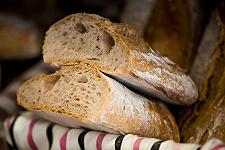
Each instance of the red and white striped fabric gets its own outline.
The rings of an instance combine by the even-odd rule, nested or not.
[[[152,138],[145,138],[130,134],[126,135],[121,135],[109,134],[101,132],[92,131],[85,129],[72,129],[60,126],[38,118],[29,112],[25,112],[17,116],[14,116],[5,120],[4,124],[5,132],[6,139],[8,143],[10,149],[30,150],[46,150],[50,149],[55,150],[91,150],[195,150],[199,149],[204,150],[220,150],[225,149],[225,145],[221,141],[217,139],[213,139],[207,142],[201,149],[199,145],[193,144],[186,144],[176,143],[172,140],[166,141],[162,141],[158,139]]]
[[[158,139],[138,137],[134,135],[116,135],[99,132],[91,131],[83,129],[71,129],[60,126],[35,117],[31,113],[27,112],[26,113],[6,119],[4,123],[4,128],[5,136],[9,146],[9,149],[34,150],[38,149],[41,150],[50,149],[55,150],[59,149],[64,150],[70,150],[74,149],[77,150],[81,149],[100,150],[122,149],[127,150],[131,149],[134,150],[146,150],[144,149],[153,150],[180,150],[178,149],[185,150],[200,149],[199,145],[191,144],[186,144],[176,143],[173,141],[162,141]],[[19,86],[26,80],[37,74],[47,72],[53,72],[54,69],[51,68],[45,64],[40,62],[25,73],[6,88],[0,95],[1,102],[0,105],[0,109],[2,109],[9,114],[13,114],[19,110],[16,104],[16,91]],[[220,140],[216,139],[210,139],[200,150],[225,150],[225,146]]]
[[[202,150],[225,150],[225,145],[221,140],[214,138],[213,138],[210,140],[205,144],[203,146],[201,149]]]

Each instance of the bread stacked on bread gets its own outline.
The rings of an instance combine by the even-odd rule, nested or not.
[[[71,127],[83,127],[112,133],[135,134],[142,136],[159,138],[165,140],[172,139],[179,142],[179,134],[176,122],[166,106],[159,100],[144,97],[128,89],[129,86],[148,95],[170,103],[188,105],[196,101],[197,95],[197,90],[192,80],[183,72],[181,68],[166,58],[159,56],[159,54],[153,51],[143,39],[139,37],[135,30],[125,25],[113,23],[108,20],[96,15],[84,14],[75,14],[67,17],[54,24],[47,32],[43,48],[43,52],[44,62],[61,67],[61,69],[50,75],[43,74],[33,78],[22,85],[18,91],[17,96],[18,104],[26,108],[39,114],[43,117],[54,122]]]
[[[96,15],[80,14],[76,14],[74,15],[70,15],[51,26],[46,35],[43,50],[44,62],[59,66],[72,65],[77,62],[81,61],[93,64],[102,71],[112,76],[120,81],[140,90],[151,96],[155,97],[170,103],[188,105],[194,103],[197,98],[197,90],[192,80],[184,72],[181,68],[172,62],[167,57],[162,57],[150,48],[148,44],[139,36],[135,30],[125,25],[110,22],[109,20]]]
[[[103,74],[96,68],[86,64],[75,64],[77,65],[63,67],[58,71],[51,75],[42,74],[26,82],[18,91],[18,103],[24,107],[33,110],[40,110],[45,118],[49,119],[54,122],[57,120],[61,125],[72,127],[82,127],[109,132],[110,133],[131,133],[143,136],[148,136],[159,137],[163,139],[172,139],[179,140],[178,130],[176,125],[174,119],[164,104],[158,101],[149,100],[131,91],[121,84]]]

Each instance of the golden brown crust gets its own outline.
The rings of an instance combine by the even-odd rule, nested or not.
[[[188,77],[180,67],[176,65],[165,57],[161,57],[158,53],[152,50],[149,46],[138,34],[135,30],[126,25],[111,22],[107,19],[93,15],[87,14],[74,14],[67,17],[54,24],[48,31],[45,39],[45,43],[43,47],[43,53],[45,58],[47,51],[52,51],[48,47],[51,41],[49,38],[51,33],[54,29],[57,30],[63,30],[63,24],[69,20],[77,18],[83,19],[87,22],[94,22],[97,24],[113,37],[117,44],[121,46],[121,51],[124,51],[129,56],[121,56],[128,60],[127,64],[120,66],[114,66],[114,63],[110,66],[106,66],[103,62],[92,60],[88,60],[84,58],[80,59],[75,58],[67,60],[66,58],[52,58],[44,59],[45,62],[61,66],[66,65],[72,65],[78,61],[82,61],[87,62],[93,64],[98,67],[102,71],[116,76],[119,75],[123,75],[124,77],[136,79],[136,81],[141,81],[145,83],[150,87],[144,87],[149,91],[145,94],[152,94],[151,88],[158,90],[161,96],[159,98],[168,102],[178,104],[189,105],[195,102],[197,98],[198,94],[195,85],[192,80]],[[130,76],[131,74],[135,74],[135,77]],[[141,74],[148,74],[145,76],[139,74]],[[64,50],[66,51],[66,47]]]
[[[48,113],[53,112],[57,114],[60,114],[66,117],[83,122],[98,128],[109,129],[117,132],[124,133],[129,133],[136,134],[140,136],[152,137],[159,138],[165,140],[173,139],[178,142],[179,140],[179,134],[177,126],[175,121],[173,117],[166,107],[163,103],[146,99],[138,95],[133,93],[126,88],[115,81],[117,83],[112,83],[111,79],[106,77],[99,72],[96,68],[91,65],[81,63],[77,67],[71,66],[62,67],[61,70],[52,75],[48,75],[44,74],[33,78],[24,83],[18,91],[17,96],[17,100],[18,104],[29,110],[34,111],[39,111]],[[37,89],[32,89],[36,92],[38,92],[38,85],[31,85],[42,80],[48,77],[59,74],[63,71],[70,70],[75,68],[78,70],[82,69],[84,65],[90,69],[97,75],[101,76],[101,79],[106,81],[105,86],[105,96],[103,97],[103,101],[93,114],[89,117],[78,115],[79,113],[74,112],[67,110],[62,107],[57,107],[53,105],[49,105],[45,104],[44,99],[36,97],[38,101],[42,101],[42,105],[26,102],[25,94],[21,94],[25,86],[32,88],[31,86],[36,86]],[[125,94],[125,98],[120,95]],[[116,93],[112,94],[112,92],[118,92],[119,94]]]
[[[99,122],[99,124],[103,124],[103,126],[111,125],[121,133],[126,134],[132,133],[132,134],[145,137],[156,138],[164,140],[173,140],[177,142],[179,142],[180,141],[179,132],[177,125],[174,118],[170,112],[169,113],[168,109],[163,103],[154,101],[153,100],[149,100],[149,102],[144,103],[145,110],[145,114],[140,114],[138,109],[134,111],[134,116],[128,117],[120,110],[122,106],[118,106],[117,103],[114,103],[113,107],[106,108],[105,113],[103,110],[102,115],[101,115],[96,119],[93,121]],[[146,120],[148,124],[144,123],[143,124],[142,115],[146,115],[147,119],[149,116],[149,120]],[[102,116],[103,115],[107,113],[106,119],[105,117],[106,122],[102,121]],[[116,111],[121,111],[120,113],[109,113]]]
[[[225,41],[222,41],[214,51],[209,64],[208,69],[204,77],[204,80],[200,88],[200,94],[198,102],[192,107],[186,110],[181,121],[181,135],[184,142],[192,142],[202,144],[208,140],[213,137],[224,139],[225,137],[225,79],[225,61],[224,57],[225,53]]]

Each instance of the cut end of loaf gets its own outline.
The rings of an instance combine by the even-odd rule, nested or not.
[[[24,83],[19,89],[17,94],[17,98],[18,104],[24,107],[29,110],[38,110],[46,112],[54,112],[62,114],[66,114],[81,120],[86,119],[94,114],[99,110],[106,95],[105,94],[107,89],[106,87],[106,81],[102,77],[96,70],[88,68],[87,66],[79,64],[79,65],[64,67],[59,71],[53,74],[49,75],[42,74]]]
[[[95,65],[102,71],[111,75],[115,74],[115,76],[122,75],[123,77],[119,80],[125,83],[122,78],[127,78],[129,75],[128,83],[137,89],[141,89],[145,93],[151,96],[153,95],[167,102],[176,104],[189,105],[196,101],[197,97],[197,91],[193,82],[189,77],[185,75],[181,68],[173,63],[169,60],[161,56],[152,50],[146,42],[136,34],[135,30],[125,25],[113,23],[108,20],[98,16],[89,14],[81,14],[79,13],[68,16],[51,26],[49,30],[47,31],[43,48],[43,52],[44,62],[54,65],[59,66],[72,65],[78,62],[86,62]],[[131,83],[131,77],[137,82],[138,86]],[[159,91],[156,94],[155,91]]]
[[[82,14],[73,14],[75,15],[70,15],[51,26],[49,30],[47,31],[44,44],[43,49],[44,62],[56,65],[60,65],[71,64],[78,61],[85,61],[83,60],[94,62],[97,64],[102,64],[113,69],[126,66],[128,60],[126,56],[127,52],[122,50],[124,49],[121,44],[118,44],[118,40],[112,33],[108,28],[109,25],[113,26],[108,20],[101,17],[96,17],[96,15]]]

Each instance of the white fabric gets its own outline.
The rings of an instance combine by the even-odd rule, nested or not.
[[[7,124],[7,119],[5,123],[5,128],[6,138],[9,144],[13,147],[16,145],[13,145],[12,136],[18,149],[24,150],[24,149],[28,150],[35,147],[42,150],[48,149],[51,144],[51,149],[54,150],[59,149],[64,150],[68,149],[69,150],[75,149],[77,150],[81,149],[82,142],[85,150],[115,150],[116,145],[122,150],[149,150],[153,149],[166,150],[187,150],[191,149],[196,150],[201,146],[194,144],[186,144],[176,143],[173,141],[162,141],[158,139],[152,138],[145,138],[130,134],[122,136],[122,135],[109,134],[101,132],[94,131],[90,131],[83,129],[72,129],[57,125],[51,123],[47,121],[41,119],[37,119],[34,115],[29,112],[25,112],[17,117],[12,117],[9,122],[10,126],[8,129]],[[47,134],[50,130],[50,125],[52,125],[51,134]],[[13,129],[13,133],[10,135],[9,128]],[[52,136],[52,141],[50,144],[50,140],[49,136]],[[212,140],[210,145],[217,144],[217,142],[212,143]],[[217,139],[211,139],[214,141]],[[13,126],[11,125],[15,122]]]

